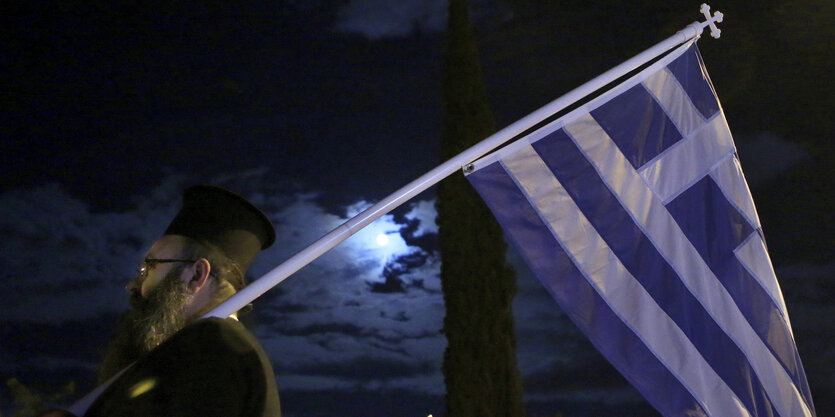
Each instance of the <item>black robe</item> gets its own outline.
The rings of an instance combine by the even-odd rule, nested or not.
[[[280,417],[280,408],[278,394],[271,363],[253,335],[234,319],[209,318],[197,321],[178,332],[137,362],[114,382],[91,406],[84,417],[143,416],[213,416]]]

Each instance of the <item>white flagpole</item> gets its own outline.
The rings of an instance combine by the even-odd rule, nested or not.
[[[471,162],[485,155],[499,146],[533,127],[540,122],[676,46],[700,35],[706,26],[710,26],[712,35],[717,39],[720,33],[713,22],[722,22],[723,14],[716,11],[712,17],[709,13],[709,6],[703,3],[700,10],[708,19],[704,22],[694,22],[672,36],[582,85],[485,139],[430,171],[342,224],[237,293],[208,313],[203,317],[228,317],[309,263],[380,217],[390,212],[416,195],[439,182]]]
[[[708,20],[701,22],[694,22],[672,36],[587,82],[483,140],[470,148],[443,163],[347,221],[323,236],[222,303],[203,317],[228,317],[256,299],[300,269],[380,217],[388,213],[423,191],[477,159],[538,124],[542,121],[676,46],[700,35],[706,26],[711,26],[711,36],[718,38],[720,33],[714,22],[722,22],[723,14],[717,11],[711,17],[708,5],[702,4],[700,10]],[[114,377],[85,396],[67,410],[81,417],[94,401],[115,378]]]

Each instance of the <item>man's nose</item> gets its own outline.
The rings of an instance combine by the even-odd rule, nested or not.
[[[129,292],[130,293],[132,293],[139,290],[139,285],[137,281],[137,279],[131,279],[125,286],[125,290]]]

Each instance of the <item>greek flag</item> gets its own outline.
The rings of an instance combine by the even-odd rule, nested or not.
[[[794,341],[788,314],[765,244],[759,220],[739,162],[729,128],[694,41],[691,41],[582,107],[467,167],[467,176],[543,285],[599,350],[664,416],[815,416],[815,412],[805,374]]]

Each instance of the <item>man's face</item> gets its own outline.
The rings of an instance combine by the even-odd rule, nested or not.
[[[164,278],[173,270],[182,270],[177,263],[146,263],[147,271],[144,276],[138,276],[125,287],[131,294],[132,298],[140,297],[145,298],[156,288],[160,285]],[[185,238],[175,235],[165,235],[154,243],[147,253],[144,259],[178,259],[182,258],[182,250],[184,246]]]
[[[187,323],[186,310],[194,298],[187,286],[189,263],[163,263],[149,269],[145,277],[138,277],[129,283],[127,288],[131,293],[131,308],[123,314],[116,336],[111,342],[100,371],[103,376],[111,375],[153,349],[169,337],[184,327]],[[175,236],[165,236],[156,242],[145,257],[155,259],[173,259],[181,256],[182,238]]]
[[[127,287],[131,292],[132,315],[135,321],[133,328],[134,335],[140,342],[144,351],[149,351],[184,326],[186,322],[186,309],[192,298],[187,289],[189,262],[152,263],[145,261],[146,272],[134,280],[133,287]],[[184,238],[167,234],[155,242],[146,255],[146,259],[182,259],[182,249],[184,245]]]
[[[180,265],[168,271],[167,275],[161,278],[156,286],[144,297],[138,297],[134,294],[131,299],[132,308],[129,315],[133,322],[128,331],[132,332],[132,338],[138,342],[140,353],[147,353],[185,326],[187,322],[186,310],[192,299],[186,285],[180,278],[184,266]]]

